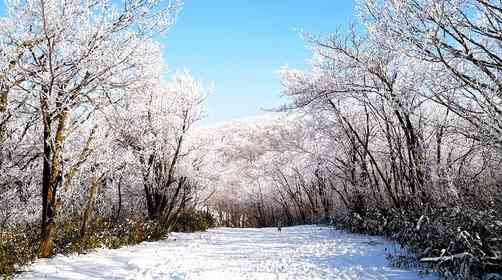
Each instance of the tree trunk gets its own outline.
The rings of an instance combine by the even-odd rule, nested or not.
[[[98,187],[98,180],[96,176],[95,175],[92,179],[91,186],[90,188],[88,201],[82,217],[82,222],[80,234],[80,238],[84,238],[87,232],[87,228],[90,221],[92,212],[94,207],[96,195]]]
[[[5,139],[6,135],[6,123],[8,119],[7,113],[8,89],[5,88],[0,85],[0,145],[2,144]]]
[[[58,204],[56,199],[57,187],[61,180],[62,168],[61,158],[62,154],[62,145],[64,138],[64,129],[66,120],[68,113],[67,109],[58,114],[58,126],[53,140],[51,137],[51,121],[47,110],[44,114],[44,158],[43,171],[42,194],[43,203],[42,216],[42,221],[41,242],[39,250],[39,257],[44,258],[52,256],[54,244],[54,240],[56,228],[55,220],[57,215]]]
[[[118,207],[116,216],[116,220],[119,220],[120,218],[122,206],[122,189],[121,191],[122,183],[122,177],[121,177],[118,183]]]

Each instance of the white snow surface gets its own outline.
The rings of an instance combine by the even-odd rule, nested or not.
[[[191,233],[172,233],[167,240],[155,242],[146,242],[138,245],[116,249],[99,249],[84,255],[56,256],[50,259],[42,259],[25,268],[26,272],[17,275],[15,279],[51,279],[55,280],[70,279],[202,279],[206,280],[243,279],[373,279],[438,279],[435,275],[420,276],[416,271],[400,269],[391,266],[385,257],[388,250],[395,250],[396,246],[382,238],[352,234],[330,228],[313,226],[284,227],[280,233],[274,228],[252,229],[217,228],[207,232]]]

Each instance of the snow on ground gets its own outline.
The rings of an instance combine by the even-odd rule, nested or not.
[[[275,228],[249,229],[215,228],[203,233],[173,233],[167,240],[142,244],[113,250],[101,249],[85,255],[57,256],[51,259],[40,260],[26,268],[26,272],[18,275],[16,279],[152,279],[202,279],[206,280],[243,279],[372,279],[438,279],[434,275],[420,276],[417,272],[404,270],[391,267],[385,257],[386,250],[392,250],[393,244],[380,238],[351,234],[323,227],[313,226],[298,226],[285,228],[279,233]]]

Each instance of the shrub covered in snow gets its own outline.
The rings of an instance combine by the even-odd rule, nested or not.
[[[501,215],[491,210],[483,210],[454,207],[454,208],[427,207],[423,208],[390,209],[374,208],[368,208],[358,213],[352,212],[347,215],[335,215],[335,225],[340,228],[347,229],[354,232],[386,236],[397,241],[403,246],[411,250],[414,254],[408,256],[408,261],[422,264],[442,272],[447,276],[460,275],[466,279],[477,279],[488,273],[502,271],[502,259],[499,258],[502,251],[502,222]]]
[[[119,221],[103,219],[98,217],[83,237],[80,230],[81,224],[80,218],[75,218],[62,221],[56,235],[54,253],[59,254],[84,253],[96,248],[118,248],[123,246],[137,244],[144,241],[153,241],[165,238],[168,234],[169,228],[154,221],[145,220],[144,218],[124,219]],[[38,254],[39,233],[37,225],[17,225],[4,228],[0,230],[0,274],[5,276],[14,273],[21,267],[35,260]]]

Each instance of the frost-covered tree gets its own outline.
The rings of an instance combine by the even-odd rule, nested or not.
[[[405,55],[431,64],[430,78],[426,80],[429,91],[426,95],[471,125],[462,132],[467,136],[487,145],[500,149],[502,136],[501,76],[502,66],[502,13],[500,0],[482,0],[451,1],[445,0],[423,1],[371,1],[359,2],[361,15],[370,35],[386,47],[396,49]]]
[[[42,241],[39,255],[45,257],[51,255],[55,230],[55,220],[58,210],[58,186],[64,183],[63,157],[65,141],[74,129],[90,117],[95,110],[115,102],[126,92],[159,75],[160,51],[158,45],[151,40],[151,35],[170,26],[173,21],[179,2],[165,3],[157,1],[125,1],[121,3],[110,1],[51,1],[6,1],[6,15],[1,21],[0,41],[3,55],[10,59],[2,60],[2,64],[9,63],[15,71],[8,71],[1,79],[7,81],[8,91],[7,103],[21,103],[30,108],[34,121],[31,125],[38,126],[42,164]]]
[[[207,89],[193,78],[188,72],[181,72],[174,75],[168,82],[157,84],[150,88],[129,97],[124,107],[113,121],[112,127],[116,133],[116,140],[128,156],[127,165],[137,173],[139,183],[143,189],[149,219],[158,220],[168,223],[172,222],[180,205],[186,203],[190,190],[197,182],[193,181],[191,174],[186,174],[188,162],[184,162],[197,146],[190,144],[188,138],[194,125],[203,118],[204,101],[208,93]]]

